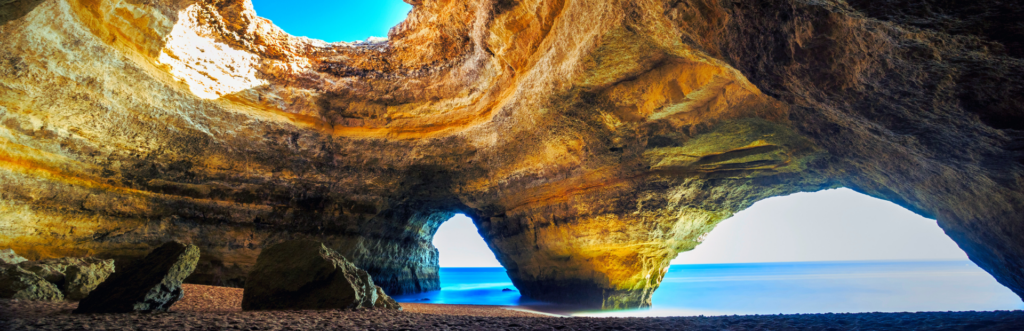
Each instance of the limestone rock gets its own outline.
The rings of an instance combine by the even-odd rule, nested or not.
[[[59,286],[63,284],[65,279],[64,271],[66,267],[66,265],[58,263],[48,263],[45,261],[27,261],[17,264],[23,269],[33,273],[41,277],[47,281],[55,285]]]
[[[11,271],[13,275],[19,275],[17,279],[23,279],[18,284],[35,284],[34,281],[21,275],[19,271],[26,271],[36,275],[58,288],[65,300],[80,300],[107,278],[114,270],[114,260],[89,257],[84,258],[68,257],[35,261],[29,261],[17,255],[11,249],[0,251],[0,260],[5,261],[1,264],[7,264],[6,261],[17,262],[18,272]],[[48,293],[50,286],[41,285],[42,293]],[[49,294],[45,294],[44,297],[50,297]]]
[[[9,264],[2,264],[0,267],[0,298],[31,300],[57,301],[65,299],[63,295],[56,286],[37,275],[21,268],[17,265]]]
[[[115,1],[111,0],[31,0],[0,7],[0,204],[1,245],[29,256],[71,256],[86,252],[127,260],[141,258],[158,242],[181,238],[198,244],[205,251],[192,280],[212,284],[242,284],[266,246],[289,239],[311,238],[324,243],[370,274],[388,294],[438,289],[438,254],[431,242],[437,227],[455,212],[469,215],[523,296],[611,308],[646,306],[677,253],[692,249],[722,220],[766,197],[845,186],[933,218],[973,261],[1020,296],[1024,292],[1024,78],[1024,5],[1021,1],[789,0],[516,0],[416,1],[406,20],[392,29],[386,42],[330,43],[291,36],[258,15],[248,0]]]
[[[4,249],[0,251],[0,263],[7,264],[17,264],[28,260],[18,255],[11,249]]]
[[[80,302],[74,313],[117,313],[165,311],[184,295],[181,287],[182,281],[192,273],[200,254],[198,247],[177,242],[168,242],[154,250],[143,259],[115,272],[84,298]],[[80,277],[82,284],[88,284],[91,276],[72,269],[75,274],[70,277]]]
[[[373,304],[374,309],[375,308],[389,309],[396,310],[403,310],[400,304],[391,297],[385,293],[383,289],[379,286],[376,286],[376,300]]]
[[[67,266],[64,272],[65,278],[63,283],[60,287],[67,300],[82,300],[109,277],[115,270],[114,260],[110,259],[86,258],[81,258]]]
[[[243,295],[242,306],[244,310],[291,309],[344,309],[367,308],[401,309],[400,305],[382,291],[381,287],[375,285],[369,274],[347,261],[342,255],[318,242],[306,240],[290,240],[269,247],[261,253],[253,270],[247,279]]]
[[[66,299],[75,301],[83,299],[90,292],[114,272],[114,259],[101,259],[93,257],[80,258],[76,257],[63,257],[65,258],[50,259],[35,261],[26,261],[19,264],[20,267],[37,275],[59,287]]]

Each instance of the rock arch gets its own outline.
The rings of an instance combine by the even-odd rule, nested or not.
[[[974,261],[1019,295],[1024,294],[1022,204],[1022,60],[1007,31],[977,26],[922,25],[913,13],[856,2],[657,0],[416,1],[408,19],[392,30],[387,43],[331,44],[290,36],[257,16],[245,0],[191,0],[159,3],[69,0],[49,0],[0,9],[0,186],[0,245],[32,257],[96,254],[129,259],[170,238],[200,245],[204,258],[194,281],[225,284],[239,283],[263,246],[291,237],[324,239],[369,272],[393,294],[436,288],[436,255],[428,240],[439,223],[458,210],[472,217],[523,294],[558,301],[577,301],[609,308],[647,306],[668,264],[679,251],[690,249],[719,221],[763,198],[842,185],[934,218]],[[1020,5],[984,1],[998,19],[1020,19]]]

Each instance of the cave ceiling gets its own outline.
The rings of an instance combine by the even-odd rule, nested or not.
[[[767,197],[843,186],[896,203],[932,219],[980,266],[1020,296],[1024,293],[1024,83],[1022,4],[1001,1],[616,0],[415,0],[408,18],[390,31],[388,41],[331,43],[290,35],[257,15],[247,0],[0,0],[0,245],[32,258],[95,255],[130,260],[171,239],[199,245],[203,257],[190,282],[239,286],[263,247],[294,237],[321,240],[369,272],[389,294],[414,293],[438,288],[437,252],[430,242],[437,227],[455,213],[469,214],[521,293],[532,298],[613,308],[648,306],[670,262],[679,252],[693,249],[717,223]]]

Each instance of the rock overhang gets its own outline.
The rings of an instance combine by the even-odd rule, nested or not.
[[[323,240],[374,276],[374,281],[393,294],[437,289],[437,254],[429,240],[439,224],[457,210],[471,216],[517,286],[532,297],[613,307],[646,306],[674,254],[693,248],[716,223],[762,198],[843,185],[934,217],[973,260],[1019,294],[1024,279],[1014,267],[1023,255],[1012,216],[1021,206],[1020,131],[987,122],[1021,112],[1009,105],[1020,87],[1011,73],[1023,71],[1019,58],[992,50],[997,41],[910,28],[901,22],[873,19],[842,2],[590,1],[416,1],[408,19],[392,30],[387,43],[329,44],[290,36],[255,14],[247,0],[152,3],[50,0],[5,13],[0,94],[4,144],[1,160],[5,233],[0,244],[43,257],[92,253],[130,259],[165,239],[189,240],[204,249],[194,282],[240,285],[262,247],[293,237]],[[999,69],[1006,75],[980,74]]]

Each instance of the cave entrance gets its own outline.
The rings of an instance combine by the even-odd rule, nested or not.
[[[259,16],[269,19],[284,31],[294,36],[303,36],[328,42],[380,41],[386,40],[389,29],[404,20],[413,6],[399,0],[359,1],[348,0],[334,1],[302,0],[281,1],[275,0],[252,0],[253,6]]]
[[[810,193],[801,193],[763,200],[719,224],[696,249],[677,256],[652,300],[653,309],[639,314],[658,315],[816,313],[837,312],[1006,310],[1024,308],[1020,298],[970,261],[965,254],[942,230],[935,221],[920,216],[895,204],[843,188]]]
[[[472,219],[463,214],[456,214],[441,225],[433,236],[432,243],[438,250],[440,290],[393,297],[400,302],[489,305],[520,305],[520,295],[492,251],[480,235]]]

